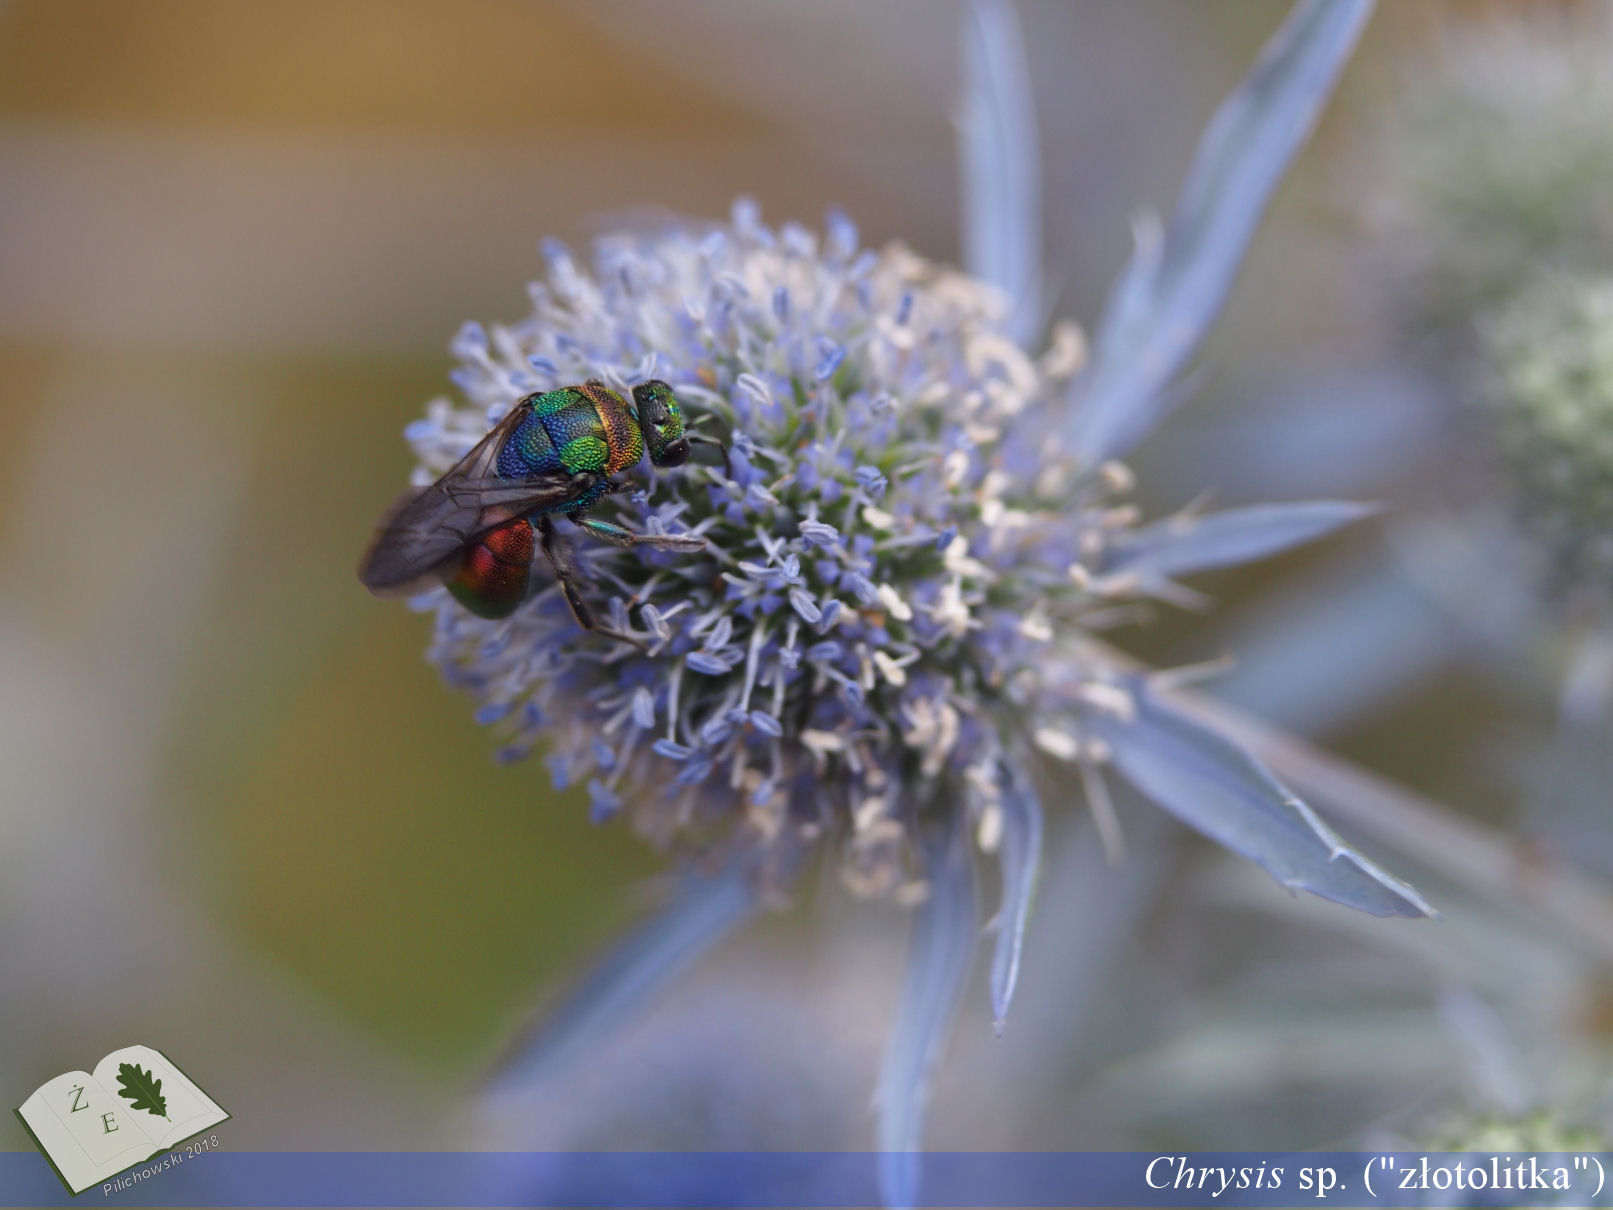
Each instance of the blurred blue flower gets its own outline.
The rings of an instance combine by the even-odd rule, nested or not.
[[[900,246],[863,250],[850,220],[832,213],[821,236],[791,223],[772,229],[742,200],[727,223],[606,235],[585,264],[553,244],[528,317],[510,326],[466,325],[453,344],[465,408],[439,401],[407,431],[425,483],[445,471],[523,395],[597,377],[619,388],[662,377],[733,447],[731,472],[707,466],[658,475],[628,505],[642,530],[704,535],[709,557],[598,547],[577,554],[613,629],[642,641],[644,650],[576,628],[557,588],[500,622],[473,618],[442,592],[421,602],[436,615],[432,657],[508,738],[509,755],[544,746],[557,783],[587,783],[597,818],[622,814],[659,845],[722,855],[723,874],[691,877],[667,913],[606,962],[511,1071],[527,1079],[577,1049],[736,925],[821,842],[830,842],[852,890],[917,906],[910,971],[879,1083],[879,1139],[889,1202],[914,1199],[926,1084],[967,978],[980,930],[978,859],[1002,867],[990,993],[999,1030],[1010,1006],[1041,855],[1044,794],[1062,765],[1076,770],[1104,833],[1119,847],[1103,779],[1114,772],[1165,809],[1295,887],[1377,915],[1428,915],[1419,896],[1350,850],[1247,753],[1157,696],[1151,680],[1116,668],[1093,638],[1141,598],[1192,599],[1178,577],[1263,557],[1360,517],[1362,508],[1341,502],[1247,509],[1141,525],[1129,469],[1111,459],[1136,443],[1180,393],[1178,377],[1219,308],[1266,202],[1312,125],[1371,7],[1365,0],[1303,0],[1210,126],[1168,232],[1141,224],[1137,254],[1110,298],[1090,368],[1068,324],[1038,357],[1023,344],[1041,325],[1036,155],[1016,17],[1006,2],[978,3],[970,9],[963,135],[971,276],[929,262]]]

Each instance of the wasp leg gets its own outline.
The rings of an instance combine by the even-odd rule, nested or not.
[[[648,648],[642,641],[629,635],[597,624],[591,610],[576,587],[576,571],[569,546],[555,529],[553,522],[547,515],[536,518],[536,526],[541,536],[541,547],[553,570],[576,622],[581,629],[612,637],[646,652]]]
[[[698,434],[688,434],[688,439],[691,444],[714,446],[720,450],[723,459],[725,470],[725,478],[732,480],[733,474],[731,460],[727,446],[718,439]]]
[[[640,545],[675,551],[693,552],[705,549],[706,543],[705,539],[696,535],[659,535],[634,533],[618,525],[586,516],[579,513],[567,514],[573,522],[593,536],[614,545],[625,547]]]

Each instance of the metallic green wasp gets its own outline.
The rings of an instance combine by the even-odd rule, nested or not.
[[[637,465],[646,451],[655,467],[676,467],[687,461],[693,443],[715,445],[728,463],[727,448],[717,440],[687,432],[681,407],[669,384],[655,379],[633,388],[633,406],[597,380],[527,397],[435,484],[405,496],[383,520],[359,568],[359,580],[377,596],[411,595],[433,582],[441,582],[468,609],[484,618],[505,618],[527,599],[536,549],[548,559],[579,626],[633,642],[631,638],[599,626],[578,590],[569,548],[555,528],[554,515],[563,515],[595,537],[620,546],[643,545],[688,552],[704,549],[705,540],[695,535],[642,535],[585,514],[604,497],[630,485],[610,478]]]

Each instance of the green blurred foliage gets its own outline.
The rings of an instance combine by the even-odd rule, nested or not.
[[[222,398],[231,379],[251,380],[264,401],[207,632],[198,646],[170,752],[186,825],[200,830],[206,897],[242,934],[362,1023],[419,1060],[448,1065],[483,1059],[535,1001],[537,987],[568,972],[625,917],[621,885],[652,870],[652,857],[620,830],[592,828],[578,794],[554,794],[539,762],[500,767],[491,760],[494,738],[474,727],[464,701],[443,686],[422,658],[430,620],[367,598],[351,573],[367,535],[367,522],[406,478],[407,456],[391,424],[372,419],[431,394],[431,368],[404,360],[243,359],[216,372]]]

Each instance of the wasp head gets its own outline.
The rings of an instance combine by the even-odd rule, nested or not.
[[[690,443],[685,434],[685,423],[681,408],[669,384],[660,380],[650,380],[632,389],[639,422],[652,463],[658,467],[675,467],[683,464],[689,456]]]

